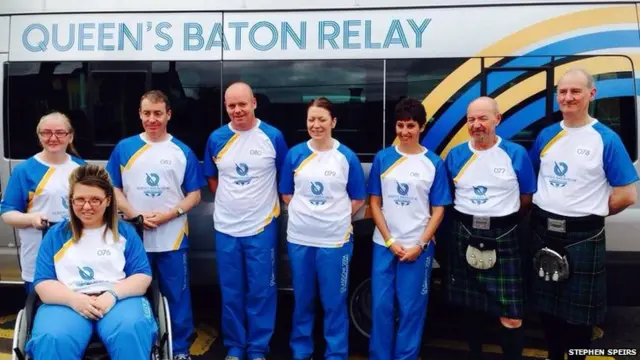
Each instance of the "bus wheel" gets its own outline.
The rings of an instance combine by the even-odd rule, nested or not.
[[[366,278],[356,285],[352,293],[349,302],[349,314],[351,321],[351,326],[363,337],[367,339],[370,338],[372,323],[372,307],[371,284],[371,278]]]

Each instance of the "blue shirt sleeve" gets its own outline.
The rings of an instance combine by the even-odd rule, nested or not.
[[[604,143],[603,164],[606,177],[610,185],[614,187],[624,186],[632,183],[638,181],[638,174],[630,158],[630,157],[618,135],[611,130],[604,139]]]
[[[372,166],[369,173],[367,188],[367,192],[371,195],[382,197],[381,180],[380,182],[381,153],[378,153],[375,157],[373,161]]]
[[[432,206],[446,206],[452,203],[451,191],[449,182],[449,178],[447,174],[447,170],[443,161],[439,159],[433,160],[435,159],[431,158],[432,162],[434,162],[435,168],[435,173],[434,180],[429,192],[429,201]]]
[[[3,214],[9,211],[14,211],[25,212],[26,210],[29,199],[29,191],[25,172],[22,167],[20,167],[15,169],[13,173],[10,177],[0,205],[0,214]]]
[[[215,145],[214,134],[211,134],[208,139],[205,148],[205,152],[203,160],[203,171],[205,176],[210,178],[214,178],[218,176],[218,171],[215,163],[213,159],[215,152]]]
[[[293,160],[294,162],[293,156],[294,150],[292,149],[287,153],[282,165],[282,167],[280,171],[278,191],[284,195],[292,195],[294,192],[294,185]]]
[[[135,274],[145,274],[150,276],[152,275],[150,266],[146,252],[142,243],[142,241],[135,230],[132,225],[121,222],[118,226],[124,226],[126,229],[123,234],[126,240],[124,255],[125,257],[125,262],[124,271],[126,276],[128,277]]]
[[[276,155],[275,162],[278,173],[283,172],[282,167],[285,161],[285,159],[288,153],[288,147],[282,134],[282,133],[278,132],[277,136],[275,136],[275,142],[274,146],[275,146]]]
[[[62,236],[60,230],[65,226],[66,228],[66,222],[55,225],[47,231],[43,239],[40,247],[38,251],[38,255],[36,261],[36,265],[33,285],[34,287],[41,282],[48,280],[57,280],[57,274],[56,274],[54,261],[55,253],[61,248],[62,242],[65,240],[59,238]],[[56,246],[57,243],[60,246]]]
[[[194,153],[189,149],[186,153],[187,158],[187,162],[183,184],[183,187],[186,192],[192,192],[198,190],[205,185],[206,185],[206,181],[203,174],[202,169],[198,160]]]
[[[359,160],[356,155],[352,152],[350,152],[348,157],[349,171],[347,186],[347,192],[351,200],[364,200],[366,197],[366,188],[364,172],[361,164]]]
[[[121,155],[122,142],[114,148],[108,161],[107,160],[106,168],[111,178],[114,187],[119,188],[123,188],[122,181],[121,166],[125,165],[122,163],[120,153]]]
[[[529,159],[531,162],[534,174],[534,178],[536,178],[539,171],[540,165],[540,158],[542,138],[542,134],[538,134],[531,148],[528,153]]]
[[[537,190],[537,183],[536,178],[531,160],[525,150],[521,148],[523,150],[518,150],[514,155],[513,163],[513,167],[518,179],[519,185],[520,194],[534,194]]]

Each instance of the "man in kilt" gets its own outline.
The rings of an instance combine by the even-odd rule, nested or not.
[[[592,336],[592,326],[602,321],[606,310],[605,237],[604,220],[606,216],[618,213],[634,203],[637,197],[635,185],[638,175],[620,138],[615,132],[588,114],[589,103],[594,100],[596,90],[593,77],[583,69],[571,69],[558,81],[557,100],[564,119],[542,130],[530,150],[530,157],[537,173],[537,191],[534,195],[532,212],[534,271],[532,279],[532,301],[540,316],[546,332],[550,360],[562,360],[568,349],[589,348]],[[570,359],[584,359],[586,356],[569,356]]]
[[[496,101],[487,97],[480,97],[469,104],[467,111],[467,126],[471,140],[452,149],[446,159],[446,166],[454,188],[453,230],[446,281],[448,298],[450,302],[462,308],[465,329],[470,349],[470,358],[479,360],[482,356],[482,337],[485,318],[499,319],[501,326],[502,350],[506,359],[521,359],[524,337],[522,326],[523,310],[523,281],[521,254],[517,236],[517,227],[520,215],[530,207],[532,195],[536,189],[535,177],[531,161],[524,147],[497,136],[496,128],[502,118]]]

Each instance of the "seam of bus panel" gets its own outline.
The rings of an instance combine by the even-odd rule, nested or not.
[[[382,148],[383,150],[386,146],[386,89],[387,85],[386,78],[386,71],[387,59],[383,59],[383,94],[382,103],[383,107],[382,112],[383,121],[382,122]]]

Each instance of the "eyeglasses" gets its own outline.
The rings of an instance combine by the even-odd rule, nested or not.
[[[43,130],[45,131],[40,131],[39,134],[40,136],[46,139],[50,139],[53,135],[57,138],[63,138],[70,134],[70,132],[62,130],[51,131],[49,130]]]
[[[76,198],[72,199],[72,204],[77,207],[81,208],[82,207],[87,203],[92,207],[97,207],[101,205],[102,205],[106,198],[100,198],[95,197],[88,199],[89,200],[82,198]]]

